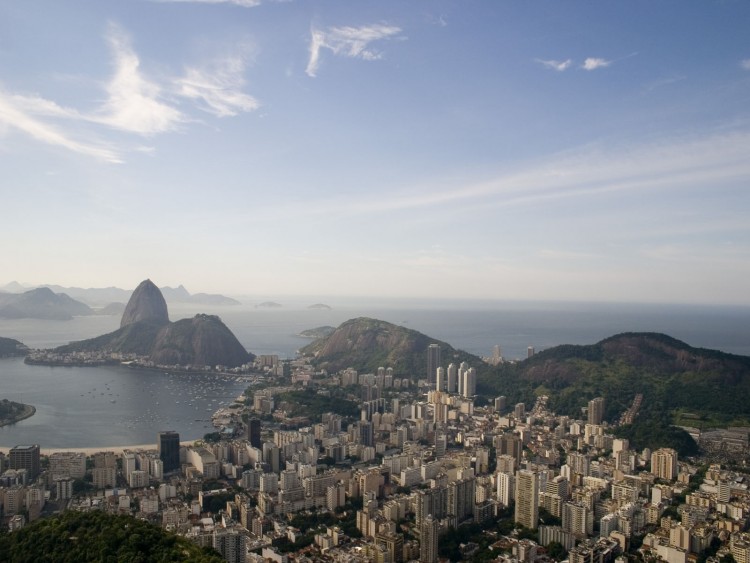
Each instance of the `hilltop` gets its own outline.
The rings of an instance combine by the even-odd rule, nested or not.
[[[179,561],[199,563],[220,563],[224,560],[215,550],[201,547],[185,538],[166,531],[157,526],[127,515],[110,515],[100,511],[71,511],[38,520],[15,532],[0,534],[0,551],[3,555],[3,560],[9,563],[35,561],[74,561],[78,562],[111,561]]]
[[[482,362],[480,358],[456,349],[448,344],[432,338],[417,331],[376,319],[362,317],[345,321],[329,335],[313,342],[300,350],[302,354],[313,357],[313,363],[320,368],[335,371],[349,367],[363,371],[374,371],[379,367],[392,367],[396,374],[407,377],[426,378],[427,347],[432,343],[440,344],[443,359],[446,363],[466,361],[476,366]]]
[[[68,354],[76,352],[114,352],[142,356],[159,365],[178,365],[209,366],[222,365],[230,367],[237,367],[252,360],[254,356],[246,351],[234,335],[224,324],[218,316],[201,314],[189,319],[170,322],[166,303],[159,289],[149,280],[144,280],[134,292],[125,309],[121,322],[121,329],[92,339],[76,342],[54,349],[57,354]]]
[[[520,377],[532,386],[537,395],[550,391],[553,396],[553,407],[562,413],[572,414],[587,401],[596,396],[607,396],[605,417],[613,419],[628,406],[636,393],[643,393],[647,403],[657,403],[667,410],[684,409],[729,420],[734,417],[747,417],[750,398],[750,358],[707,349],[696,348],[664,334],[654,333],[622,333],[588,346],[559,346],[540,353],[517,365]]]

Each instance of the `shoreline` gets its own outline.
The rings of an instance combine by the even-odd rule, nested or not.
[[[40,454],[47,456],[53,453],[66,453],[70,452],[77,453],[85,453],[88,457],[100,452],[113,452],[120,455],[126,450],[157,450],[159,446],[155,443],[150,444],[130,445],[100,446],[102,447],[60,447],[40,448]],[[0,452],[7,455],[13,446],[8,446],[0,445]],[[192,446],[197,440],[180,441],[180,446]]]

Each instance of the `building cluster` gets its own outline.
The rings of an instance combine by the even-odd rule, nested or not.
[[[227,366],[219,365],[212,366],[204,365],[159,364],[150,360],[148,356],[143,356],[132,353],[125,353],[102,350],[61,352],[47,349],[37,349],[29,352],[25,359],[25,363],[40,365],[63,366],[84,366],[88,367],[108,365],[120,365],[140,368],[164,370],[178,372],[248,374],[259,370],[274,373],[281,365],[277,356],[261,356],[253,362],[231,368]],[[269,363],[275,358],[273,369],[269,369]]]
[[[49,502],[57,507],[133,514],[219,551],[228,562],[328,560],[354,562],[438,562],[441,536],[468,524],[480,525],[493,537],[491,559],[508,563],[545,563],[552,560],[550,546],[561,545],[570,563],[612,563],[636,544],[644,558],[687,563],[721,539],[720,553],[731,553],[737,563],[750,563],[750,539],[747,530],[750,496],[744,476],[713,464],[704,474],[670,449],[634,451],[627,440],[615,437],[605,419],[605,398],[593,398],[582,412],[586,418],[574,419],[549,412],[544,395],[530,408],[498,396],[489,406],[475,406],[476,370],[465,363],[443,365],[439,345],[431,345],[421,384],[383,367],[367,375],[348,369],[325,379],[303,363],[295,364],[306,387],[327,397],[335,386],[351,391],[361,407],[355,420],[330,411],[306,426],[291,428],[279,424],[277,397],[291,387],[269,387],[255,392],[242,421],[243,435],[228,436],[215,443],[181,444],[177,432],[159,432],[156,449],[86,455],[67,452],[51,454],[42,468],[39,446],[16,446],[1,463],[0,502],[6,524],[13,530],[40,516]],[[501,537],[496,530],[501,519],[511,519],[520,530],[528,530],[533,537],[516,532]],[[461,558],[469,559],[481,548],[475,544],[461,545]],[[267,373],[274,374],[275,365],[270,358]]]

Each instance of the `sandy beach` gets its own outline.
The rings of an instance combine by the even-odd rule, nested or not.
[[[130,445],[80,448],[41,448],[40,455],[49,455],[58,452],[81,452],[89,456],[99,452],[113,452],[117,454],[121,454],[126,450],[156,450],[158,446],[154,443],[150,444]],[[9,451],[13,446],[0,446],[0,452],[7,455]],[[194,441],[185,441],[181,442],[181,446],[191,446],[196,442]]]

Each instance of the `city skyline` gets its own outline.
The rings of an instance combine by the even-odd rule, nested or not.
[[[183,284],[191,291],[243,295],[367,296],[389,298],[537,300],[750,304],[744,281],[750,273],[750,226],[747,221],[750,135],[750,43],[746,36],[750,7],[743,3],[632,2],[625,4],[477,2],[469,7],[459,2],[378,3],[242,1],[45,2],[0,6],[0,165],[4,169],[2,227],[4,275],[0,281],[83,287],[134,287],[146,277],[165,287]]]

